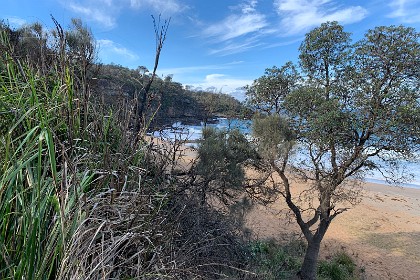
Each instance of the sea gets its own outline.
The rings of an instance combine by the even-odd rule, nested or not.
[[[395,168],[392,169],[392,174],[388,173],[382,173],[375,170],[366,176],[365,181],[373,183],[392,185],[411,188],[420,189],[420,159],[412,160],[413,161],[401,160],[398,162],[399,169]],[[188,146],[196,148],[198,144],[196,143],[202,136],[202,130],[206,124],[202,123],[199,125],[185,125],[180,122],[176,122],[171,126],[158,131],[151,132],[151,135],[155,137],[162,137],[166,139],[185,141]],[[207,123],[206,126],[218,129],[223,129],[227,130],[232,129],[239,129],[247,138],[251,139],[251,132],[252,120],[218,118],[209,123]],[[389,183],[384,177],[392,177],[399,176],[404,173],[405,174],[410,174],[410,180],[406,182],[397,185]],[[380,160],[376,158],[375,162],[382,165],[386,162],[380,162]]]

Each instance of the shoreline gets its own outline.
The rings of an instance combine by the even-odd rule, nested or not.
[[[420,190],[420,186],[419,184],[409,183],[403,183],[399,185],[392,185],[383,180],[371,178],[365,178],[364,181],[364,183],[373,184],[375,184],[387,186],[399,188],[404,188],[415,189]]]
[[[418,187],[412,187],[404,185],[400,186],[391,185],[384,183],[367,181],[363,181],[363,185],[365,189],[369,189],[371,191],[376,191],[389,194],[403,194],[407,195],[410,194],[415,196],[419,195],[420,197],[420,186]]]

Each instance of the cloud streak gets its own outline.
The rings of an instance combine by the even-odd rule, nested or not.
[[[265,19],[264,15],[257,13],[251,14],[247,14],[235,15],[231,15],[226,18],[222,21],[218,23],[211,25],[204,30],[203,35],[207,37],[212,37],[216,38],[220,42],[232,39],[251,33],[257,32],[268,25]]]
[[[176,75],[180,74],[193,73],[200,71],[217,70],[228,69],[232,68],[232,66],[237,65],[243,63],[243,61],[234,61],[234,62],[217,65],[213,64],[211,65],[203,65],[182,67],[172,68],[163,68],[158,70],[158,72],[162,73],[165,75],[172,74]]]
[[[108,28],[113,28],[117,25],[117,20],[122,10],[127,9],[135,10],[146,9],[150,9],[163,15],[171,15],[182,11],[188,8],[187,6],[183,5],[177,0],[67,0],[69,1],[61,0],[62,6],[85,18],[96,22]]]
[[[224,56],[244,52],[262,45],[258,41],[258,37],[263,36],[273,31],[269,29],[268,30],[269,24],[267,16],[257,11],[258,0],[246,0],[248,1],[243,1],[238,5],[231,7],[232,13],[218,22],[213,23],[204,28],[200,36],[206,38],[211,45],[208,53],[211,55]]]
[[[246,35],[258,32],[269,25],[264,14],[257,12],[256,7],[259,2],[255,0],[251,0],[242,3],[237,6],[231,8],[234,10],[239,10],[240,12],[229,15],[225,18],[219,22],[214,23],[205,28],[202,34],[205,37],[213,38],[217,42],[222,42],[240,37]]]
[[[277,36],[286,37],[290,36],[299,37],[310,29],[328,21],[337,21],[341,24],[348,24],[357,22],[362,20],[366,17],[368,13],[366,9],[360,6],[345,6],[337,1],[331,0],[274,0],[273,3],[277,17],[280,23],[276,25],[272,23],[273,19],[257,10],[258,0],[247,0],[236,6],[231,7],[232,13],[220,21],[210,25],[203,30],[202,36],[209,39],[208,43],[212,46],[208,52],[210,55],[225,56],[239,53],[251,50],[257,48],[270,48],[278,46],[282,46],[294,43],[295,39],[287,42],[273,43],[264,43],[262,39],[272,36],[272,38]]]
[[[420,22],[420,4],[418,0],[393,0],[389,5],[393,11],[387,16],[391,18],[396,18],[400,19],[403,23],[416,23]]]
[[[116,23],[116,20],[115,16],[106,11],[106,10],[102,8],[92,7],[88,5],[82,5],[78,3],[72,2],[68,3],[65,7],[78,14],[84,16],[82,17],[87,18],[97,22],[105,26],[106,27],[114,27]]]
[[[27,21],[21,18],[13,16],[9,16],[4,18],[7,18],[7,22],[11,25],[15,27],[20,27],[28,23],[27,22]]]
[[[213,89],[217,92],[221,91],[222,92],[229,94],[240,100],[244,100],[244,95],[243,90],[239,90],[247,85],[252,84],[253,80],[237,78],[232,77],[228,75],[215,73],[213,74],[209,74],[205,76],[204,80],[196,83],[188,84],[197,88],[208,89]]]
[[[138,9],[144,7],[149,7],[153,9],[155,11],[160,13],[164,15],[167,14],[175,14],[183,11],[188,8],[187,6],[183,5],[176,0],[130,0],[130,6],[133,8]]]
[[[226,56],[238,53],[241,53],[254,48],[259,47],[264,45],[264,44],[260,42],[255,38],[251,38],[238,42],[232,42],[232,41],[225,44],[223,46],[219,48],[212,48],[209,52],[210,55]]]
[[[133,52],[122,46],[110,40],[104,39],[100,39],[102,40],[97,40],[97,42],[99,46],[99,51],[102,57],[108,60],[115,59],[115,57],[118,57],[126,59],[135,60],[139,59],[139,56]]]
[[[331,0],[274,0],[274,6],[281,19],[281,25],[285,31],[286,29],[285,35],[291,35],[300,34],[307,31],[311,28],[327,21],[337,21],[343,24],[355,23],[364,19],[367,15],[367,10],[360,6],[341,7],[343,6]]]

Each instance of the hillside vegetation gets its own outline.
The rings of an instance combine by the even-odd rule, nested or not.
[[[169,77],[162,78],[150,76],[144,67],[133,70],[121,66],[97,64],[93,33],[79,20],[73,20],[67,31],[52,17],[55,27],[50,31],[37,23],[15,30],[3,23],[0,28],[0,279],[287,279],[295,276],[301,266],[306,244],[297,239],[284,246],[273,241],[253,240],[244,225],[245,214],[266,195],[274,197],[280,193],[260,188],[259,181],[247,181],[245,168],[267,168],[261,160],[273,141],[268,141],[264,151],[258,149],[237,131],[219,131],[209,128],[204,131],[197,158],[187,163],[182,159],[184,148],[181,143],[163,143],[152,141],[145,135],[152,126],[166,125],[179,120],[186,122],[209,121],[216,116],[237,117],[249,116],[249,111],[237,101],[227,95],[187,89]],[[318,266],[318,274],[325,279],[358,279],[359,271],[344,252]],[[151,78],[150,90],[144,91]],[[245,194],[251,194],[252,201]]]
[[[171,175],[169,166],[174,164],[167,155],[171,151],[161,151],[143,139],[147,126],[142,126],[138,134],[134,132],[136,92],[142,87],[138,72],[117,66],[100,66],[95,63],[95,53],[92,34],[80,21],[75,20],[69,30],[64,30],[54,19],[55,29],[49,33],[38,23],[15,31],[3,24],[0,29],[0,194],[0,279],[160,279],[165,278],[188,279],[240,273],[238,269],[246,265],[246,255],[241,246],[241,239],[234,222],[224,214],[200,205],[194,198],[187,195],[186,179]],[[205,106],[196,93],[185,92],[178,83],[156,79],[149,99],[152,106],[147,106],[147,116],[154,116],[159,106],[163,113],[180,117],[177,101],[189,102]],[[228,102],[239,106],[237,102],[225,97]],[[122,95],[125,106],[118,107]],[[191,117],[199,119],[195,112],[191,110]]]

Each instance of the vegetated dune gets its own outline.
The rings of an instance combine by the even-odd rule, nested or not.
[[[336,252],[343,250],[353,257],[360,267],[364,267],[367,279],[419,279],[420,271],[420,189],[402,188],[378,184],[366,183],[361,203],[341,214],[333,221],[323,241],[321,249],[321,258],[328,258]],[[268,208],[258,206],[249,214],[247,225],[253,232],[254,237],[263,238],[274,238],[279,240],[291,234],[300,232],[294,221],[289,222],[284,210],[286,206],[284,202],[279,201]]]

